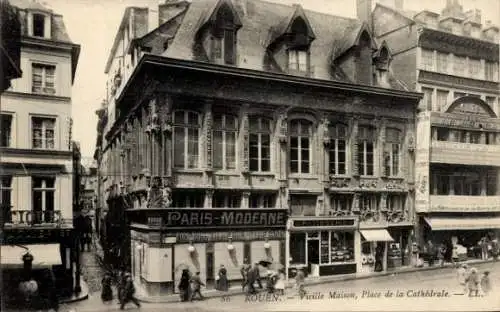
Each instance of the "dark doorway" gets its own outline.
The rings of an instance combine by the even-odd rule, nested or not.
[[[207,244],[206,253],[206,285],[207,289],[211,289],[215,288],[215,280],[214,267],[215,269],[214,260],[214,252],[213,243],[209,243]]]
[[[311,272],[311,264],[319,264],[319,240],[309,240],[308,243],[308,270],[310,274]]]

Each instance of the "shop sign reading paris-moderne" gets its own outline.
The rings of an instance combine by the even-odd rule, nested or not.
[[[219,228],[223,229],[240,228],[285,228],[287,219],[287,209],[239,209],[223,208],[197,209],[188,208],[184,209],[170,209],[165,213],[163,225],[170,229],[180,228],[185,229],[189,227],[204,228]]]

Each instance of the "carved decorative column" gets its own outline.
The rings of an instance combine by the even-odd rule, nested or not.
[[[206,190],[205,191],[204,204],[204,208],[212,208],[213,206],[213,200],[214,190],[212,189],[208,189]]]
[[[240,130],[241,128],[240,143],[240,149],[241,169],[242,173],[248,173],[250,168],[249,167],[249,114],[248,110],[250,105],[246,104],[241,107],[241,125]]]
[[[160,94],[158,98],[158,104],[161,118],[160,116],[162,147],[161,156],[162,170],[161,170],[163,177],[163,185],[166,186],[171,187],[172,181],[171,182],[172,174],[172,152],[173,148],[172,143],[172,135],[173,129],[172,120],[173,100],[169,94]]]
[[[382,119],[375,119],[375,123],[379,125],[378,138],[377,146],[376,150],[380,151],[379,152],[379,158],[378,156],[379,162],[378,166],[379,174],[378,176],[384,177],[388,175],[386,175],[385,164],[385,150],[386,136],[386,132],[387,122],[385,118],[380,118]],[[376,168],[375,173],[377,172]]]
[[[249,191],[245,191],[242,193],[242,197],[241,208],[250,208],[249,205],[249,200],[251,193]]]
[[[150,122],[149,126],[151,139],[151,147],[150,160],[152,177],[161,177],[160,164],[160,145],[161,129],[160,125],[159,112],[157,98],[150,101]]]
[[[383,221],[387,220],[387,217],[389,213],[387,205],[387,198],[388,194],[386,192],[382,192],[384,193],[381,193],[380,203],[379,210],[379,220],[383,220]]]
[[[321,148],[322,162],[322,166],[320,167],[320,171],[323,181],[325,185],[329,184],[329,150],[331,142],[331,138],[329,132],[330,122],[328,118],[324,118],[321,123],[321,127],[322,131],[321,132],[322,140]]]
[[[356,116],[352,116],[350,121],[351,125],[351,133],[350,137],[351,147],[351,175],[354,176],[359,176],[359,171],[358,150],[359,149],[358,142],[358,130],[359,118]]]
[[[360,197],[360,193],[355,193],[353,196],[352,208],[352,212],[357,215],[359,215],[360,211],[360,202],[359,204]]]
[[[204,141],[202,142],[202,146],[204,146],[203,165],[206,172],[211,172],[213,167],[213,158],[212,152],[213,148],[212,144],[213,140],[212,136],[213,132],[213,115],[212,111],[213,101],[214,100],[209,99],[205,100],[204,111],[203,133],[202,137]]]
[[[287,155],[288,133],[288,122],[286,114],[282,114],[278,120],[278,126],[277,130],[278,134],[278,151],[279,155],[278,160],[278,165],[279,169],[278,176],[279,181],[287,181]]]

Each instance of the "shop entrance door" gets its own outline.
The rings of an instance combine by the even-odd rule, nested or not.
[[[315,264],[319,264],[319,240],[308,240],[308,267],[308,273],[311,274],[312,272],[312,265]]]

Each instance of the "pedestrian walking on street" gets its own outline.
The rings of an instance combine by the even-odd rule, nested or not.
[[[497,239],[493,239],[492,242],[491,253],[494,260],[498,260],[500,253],[500,247]]]
[[[471,268],[470,273],[468,276],[466,280],[469,293],[469,297],[477,297],[478,295],[480,281],[478,273],[476,268]]]
[[[444,266],[446,256],[447,248],[446,250],[446,245],[443,241],[440,246],[438,250],[438,254],[437,255],[439,260],[439,264],[441,267]]]
[[[276,291],[279,295],[284,295],[285,285],[285,280],[286,278],[283,269],[281,269],[278,271],[278,275],[275,287]]]
[[[200,276],[200,272],[196,272],[196,274],[192,277],[191,282],[191,287],[192,291],[191,300],[192,302],[195,298],[197,294],[199,298],[201,300],[205,299],[201,293],[201,286],[205,286],[205,285],[201,280]]]
[[[227,269],[223,266],[225,265],[221,265],[219,270],[218,275],[217,285],[216,289],[220,291],[228,291],[229,286],[228,284],[227,273]]]
[[[102,286],[101,297],[102,301],[106,303],[111,301],[113,298],[113,293],[111,285],[112,283],[112,279],[110,274],[106,272],[102,280]]]
[[[300,298],[301,297],[306,294],[304,293],[306,292],[304,288],[305,275],[303,269],[301,268],[300,267],[297,271],[295,278],[297,291]]]
[[[459,284],[461,288],[465,295],[467,292],[466,282],[467,280],[468,274],[467,270],[468,268],[467,264],[463,264],[457,268],[457,277]]]
[[[480,283],[481,287],[481,290],[484,295],[488,295],[491,290],[492,286],[491,285],[491,281],[489,275],[489,271],[485,271],[482,276],[481,279]]]
[[[248,277],[248,271],[249,271],[251,267],[250,266],[247,258],[246,258],[242,267],[240,270],[240,271],[242,278],[242,291],[245,291],[245,287],[248,286],[248,280],[247,275]]]
[[[259,264],[255,263],[254,266],[247,271],[246,279],[246,283],[247,291],[249,294],[253,294],[257,292],[255,288],[255,281],[256,283],[260,279],[260,275],[258,265]]]
[[[436,258],[436,254],[437,252],[435,247],[431,240],[428,240],[427,247],[426,245],[427,253],[428,263],[431,268],[434,264],[434,259]]]
[[[188,301],[190,297],[190,277],[189,270],[185,268],[182,272],[182,275],[179,283],[178,288],[180,292],[181,300],[183,302]]]
[[[486,236],[481,239],[480,245],[481,251],[481,259],[484,260],[488,260],[489,257],[488,252],[488,248],[490,243],[489,242]]]
[[[131,276],[128,272],[126,275],[125,289],[124,290],[123,299],[121,303],[120,309],[123,310],[125,306],[128,302],[133,302],[140,309],[141,305],[135,296],[135,287]]]
[[[124,299],[125,287],[126,280],[125,271],[121,270],[118,272],[117,289],[118,294],[118,299],[120,303],[123,302]]]

